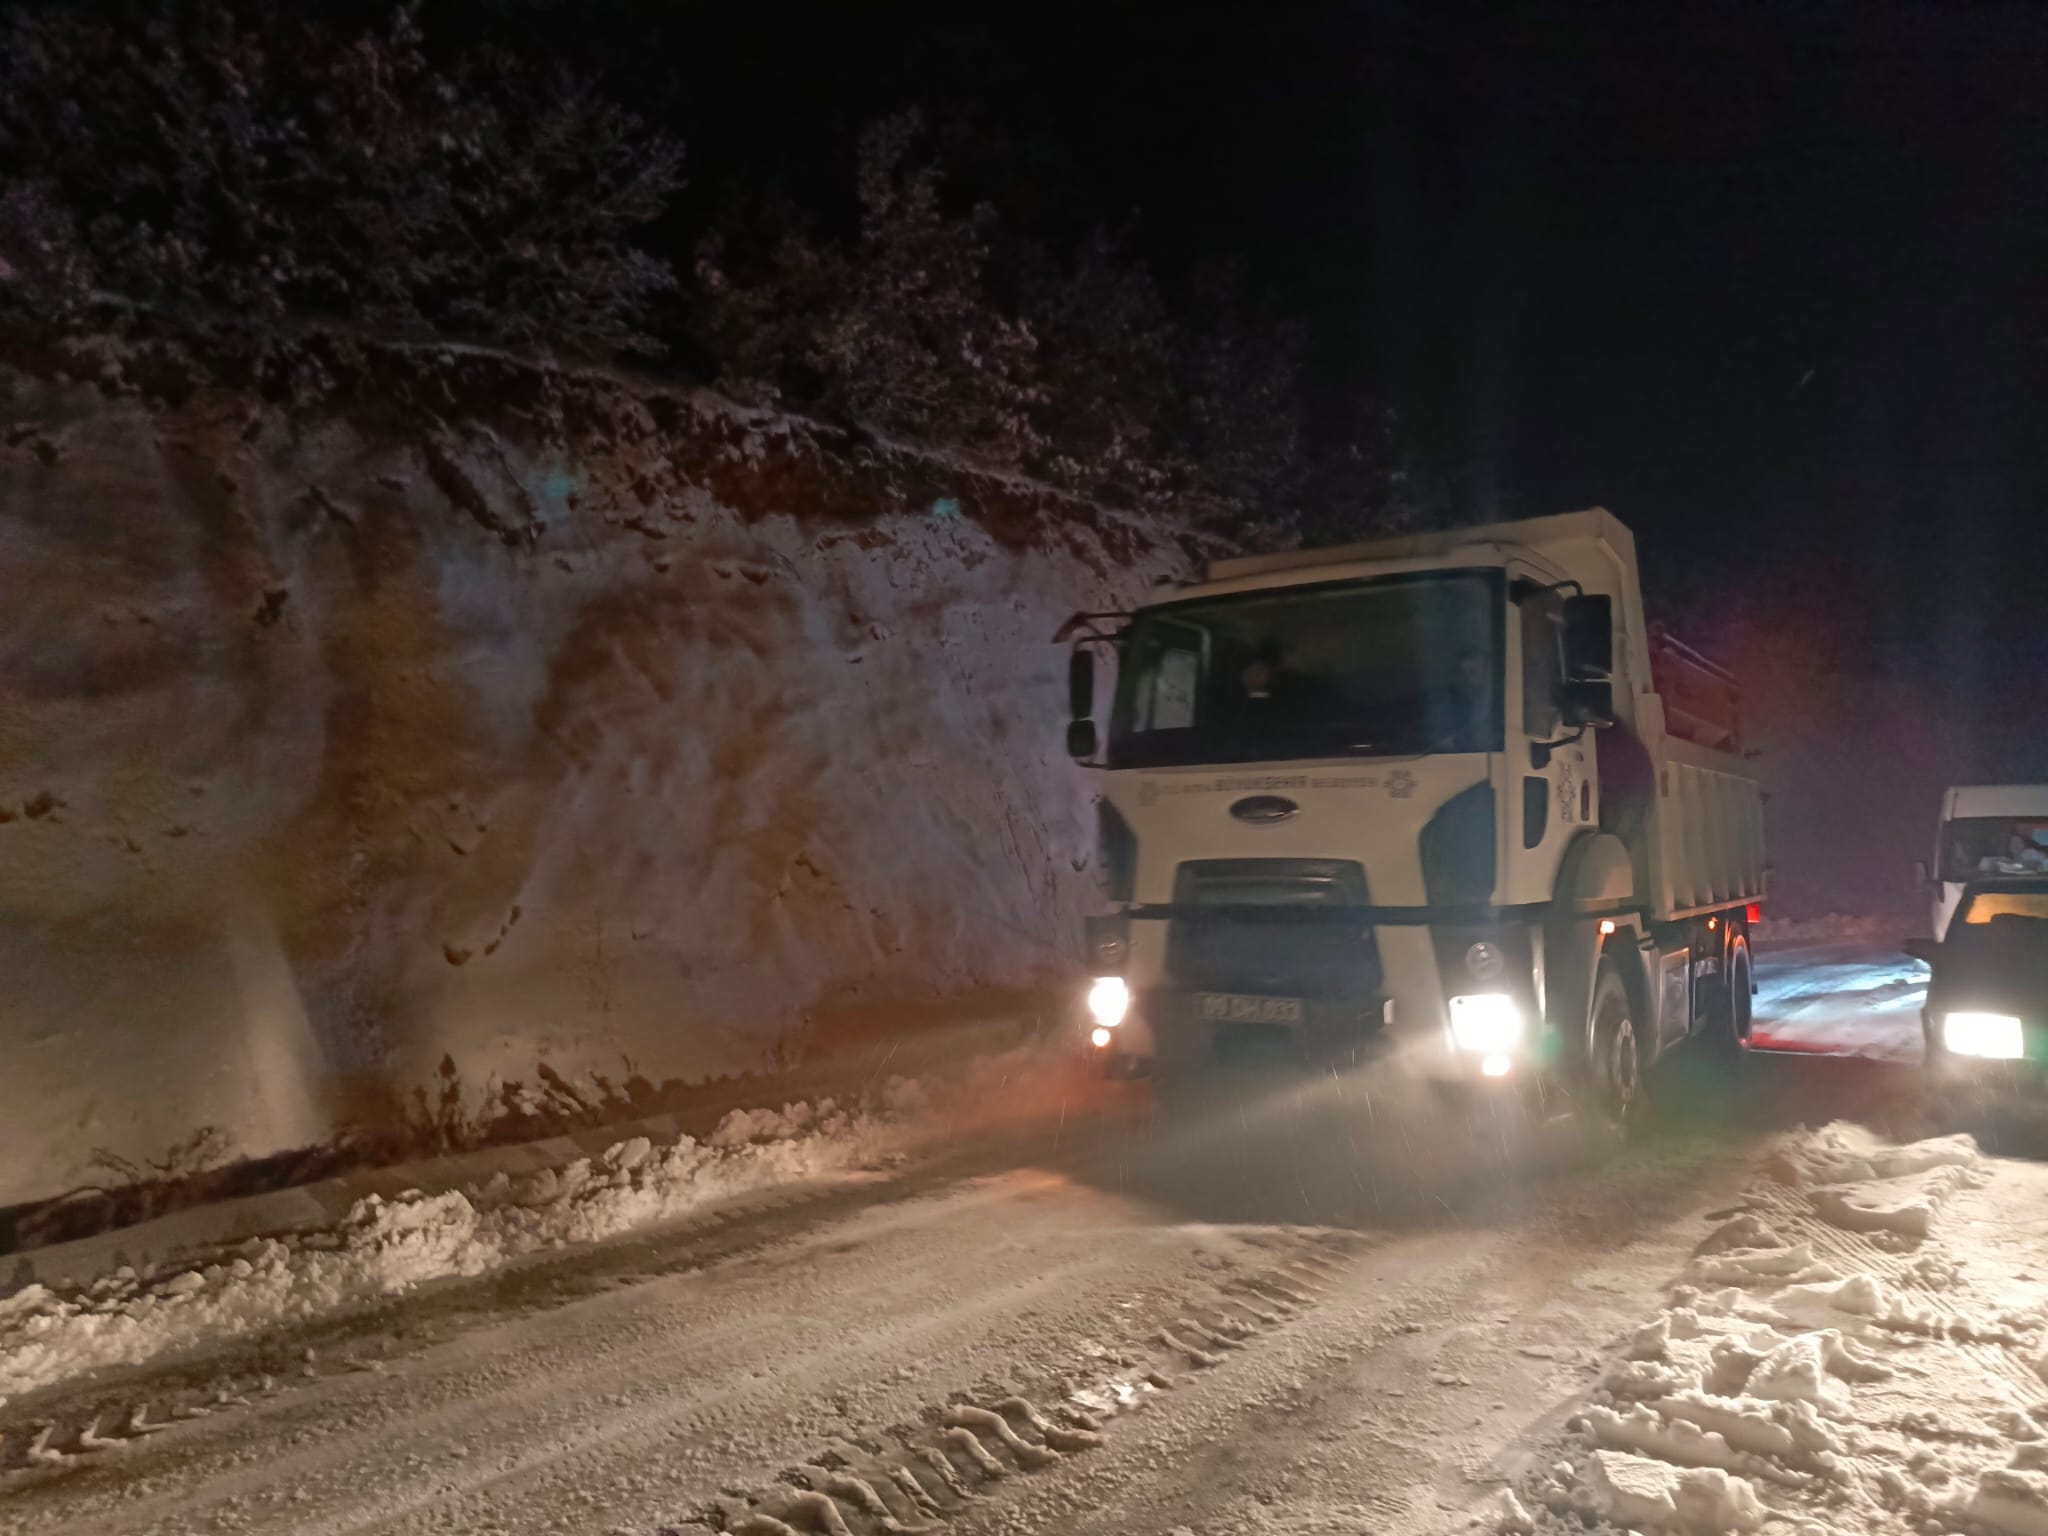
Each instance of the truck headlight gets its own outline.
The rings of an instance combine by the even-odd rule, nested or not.
[[[1129,1008],[1129,987],[1121,976],[1104,976],[1096,979],[1089,990],[1087,1004],[1091,1016],[1097,1026],[1106,1029],[1115,1028],[1123,1022]]]
[[[1983,1012],[1954,1012],[1943,1017],[1943,1039],[1947,1050],[1956,1055],[2003,1060],[2016,1060],[2025,1055],[2021,1022],[2017,1017]]]
[[[1458,1049],[1484,1056],[1505,1055],[1520,1046],[1525,1025],[1521,1006],[1507,994],[1488,993],[1453,996],[1448,1004],[1452,1042]]]

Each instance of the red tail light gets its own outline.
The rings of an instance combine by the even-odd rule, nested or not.
[[[1746,905],[1745,914],[1746,922],[1751,925],[1759,924],[1762,919],[1762,907],[1760,902],[1751,902]]]

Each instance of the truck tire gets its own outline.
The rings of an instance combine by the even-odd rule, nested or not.
[[[1603,956],[1598,968],[1589,1011],[1590,1062],[1586,1090],[1596,1117],[1608,1130],[1624,1139],[1634,1139],[1647,1125],[1649,1104],[1646,1092],[1642,1037],[1633,1016],[1634,1010],[1629,991],[1614,961]]]
[[[1747,936],[1738,933],[1731,942],[1724,969],[1724,982],[1709,1032],[1709,1043],[1714,1052],[1733,1063],[1746,1057],[1752,1045],[1753,1001],[1753,967]]]
[[[1751,1047],[1752,1039],[1754,987],[1752,959],[1747,935],[1737,935],[1731,945],[1727,968],[1727,1027],[1741,1050],[1746,1053]]]

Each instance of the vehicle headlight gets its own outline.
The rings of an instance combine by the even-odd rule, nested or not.
[[[1098,977],[1091,986],[1087,1000],[1089,1012],[1096,1025],[1103,1028],[1114,1028],[1123,1022],[1129,1008],[1129,988],[1124,979],[1118,976]]]
[[[1511,1052],[1521,1044],[1525,1023],[1520,1005],[1507,994],[1488,993],[1453,996],[1449,1004],[1450,1029],[1454,1045],[1460,1050],[1490,1056]]]
[[[2017,1060],[2025,1054],[2021,1022],[2017,1017],[1983,1012],[1954,1012],[1943,1017],[1943,1039],[1946,1047],[1952,1054],[1999,1060]]]

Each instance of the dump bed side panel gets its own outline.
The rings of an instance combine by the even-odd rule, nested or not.
[[[1742,771],[1741,759],[1666,735],[1653,750],[1658,772],[1658,794],[1650,834],[1650,891],[1655,917],[1666,920],[1764,898],[1766,892],[1762,796],[1757,781]]]

